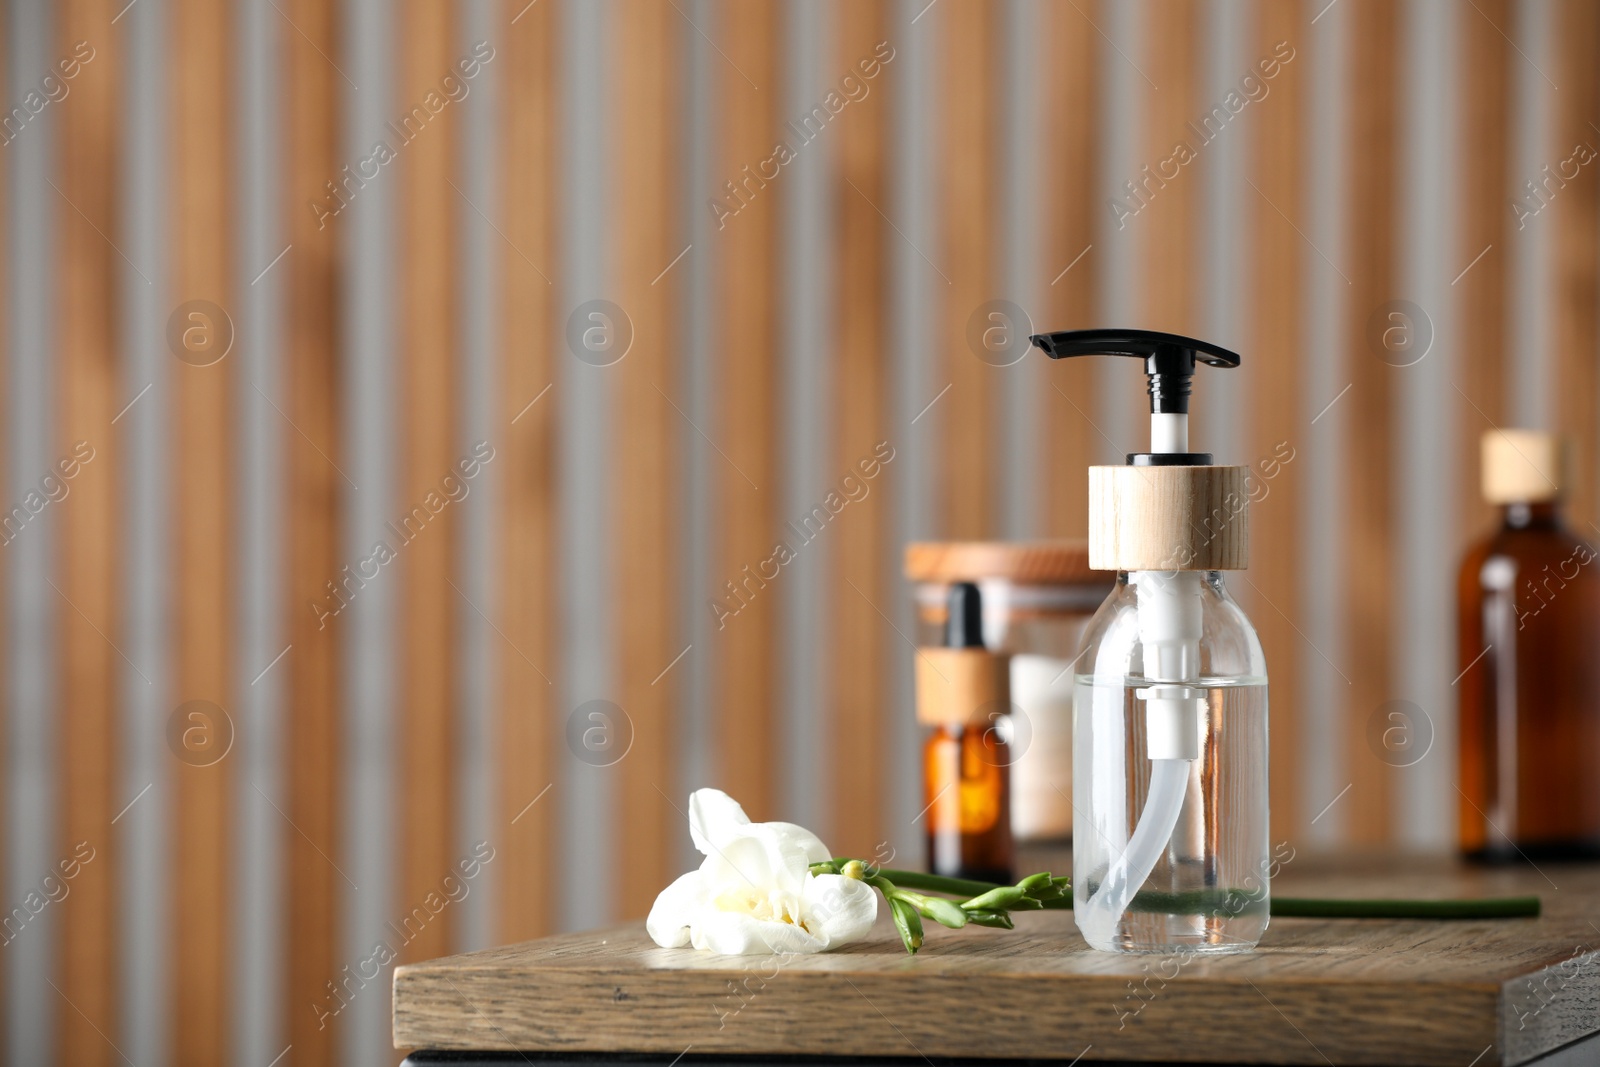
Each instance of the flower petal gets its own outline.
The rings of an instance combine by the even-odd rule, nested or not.
[[[819,838],[812,832],[795,824],[784,822],[769,822],[756,825],[768,828],[776,832],[783,847],[797,852],[805,856],[807,864],[825,862],[832,859],[831,853]]]
[[[717,789],[703,788],[694,791],[690,796],[689,815],[691,836],[696,849],[706,856],[712,855],[743,827],[750,825],[750,821],[740,805],[725,793]]]
[[[698,914],[692,933],[692,945],[698,949],[726,955],[746,955],[778,953],[810,954],[828,947],[826,942],[793,924],[755,918],[747,914],[717,910],[708,906]]]
[[[871,887],[862,881],[837,875],[817,875],[807,881],[802,902],[802,915],[811,932],[829,948],[862,938],[869,933],[877,917],[878,895]]]
[[[702,909],[707,895],[701,871],[695,870],[682,875],[658,894],[647,919],[647,932],[658,945],[669,948],[681,947],[691,942],[691,926]]]

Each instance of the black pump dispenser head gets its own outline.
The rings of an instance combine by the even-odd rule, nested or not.
[[[1238,368],[1241,358],[1235,353],[1196,338],[1162,332],[1126,329],[1092,329],[1032,335],[1029,340],[1053,359],[1092,355],[1120,355],[1145,359],[1151,415],[1188,415],[1192,375],[1198,362],[1221,368]],[[1151,452],[1128,455],[1130,465],[1210,465],[1211,454],[1156,448]]]
[[[953,648],[984,648],[981,595],[976,583],[962,582],[951,586],[947,599],[946,646]]]

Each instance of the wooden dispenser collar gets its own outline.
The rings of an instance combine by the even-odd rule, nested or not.
[[[1090,507],[1089,555],[1091,568],[1121,571],[1243,570],[1248,562],[1248,497],[1245,466],[1090,466],[1089,471]]]

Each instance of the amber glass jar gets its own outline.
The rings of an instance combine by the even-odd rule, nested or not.
[[[947,621],[947,599],[953,583],[975,582],[982,592],[984,638],[988,648],[1009,654],[1010,700],[1018,715],[1002,715],[994,727],[1009,748],[1011,830],[1017,843],[1066,843],[1071,838],[1073,664],[1089,621],[1113,585],[1115,574],[1090,570],[1086,541],[932,542],[909,544],[905,556],[905,575],[913,584],[916,623],[913,637],[919,647],[940,646]]]
[[[1484,441],[1484,492],[1502,508],[1500,528],[1468,551],[1459,573],[1459,821],[1461,850],[1470,857],[1492,861],[1600,857],[1600,567],[1594,547],[1565,528],[1560,515],[1560,447],[1553,437],[1522,431],[1492,432]]]

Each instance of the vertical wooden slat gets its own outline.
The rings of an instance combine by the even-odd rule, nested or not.
[[[11,208],[10,159],[0,155],[0,411],[10,412],[11,384],[14,373],[14,358],[10,343],[13,336],[10,214]],[[8,606],[0,615],[0,768],[12,768],[10,738],[15,727],[15,708],[12,701],[13,688],[10,598],[14,587],[14,568],[8,554],[0,553],[0,603]],[[9,788],[0,789],[0,885],[9,885],[10,827]],[[0,46],[0,85],[9,86],[10,48]],[[0,435],[0,471],[10,471],[9,435]],[[11,12],[8,0],[0,0],[0,26],[11,32]],[[0,968],[0,1010],[10,1002],[5,968]],[[11,484],[7,474],[3,484]]]
[[[1137,304],[1141,327],[1195,335],[1198,295],[1196,222],[1203,188],[1194,163],[1171,162],[1180,142],[1201,156],[1207,150],[1187,124],[1205,109],[1199,104],[1197,55],[1203,44],[1198,7],[1187,0],[1152,0],[1145,23],[1148,42],[1141,65],[1160,86],[1145,93],[1145,114],[1141,161],[1160,180],[1170,174],[1163,187],[1146,185],[1148,204],[1122,235],[1134,234],[1141,247],[1139,282],[1143,290]],[[1204,442],[1204,404],[1196,404],[1192,440]],[[1142,424],[1135,440],[1143,444]]]
[[[342,879],[327,857],[338,856],[338,776],[342,735],[340,717],[341,596],[332,583],[339,580],[343,481],[339,473],[341,392],[339,317],[343,284],[340,247],[342,221],[332,214],[342,201],[329,186],[342,165],[339,128],[344,83],[332,64],[341,58],[340,16],[333,0],[290,0],[284,7],[294,28],[282,31],[284,104],[284,216],[291,249],[277,269],[287,273],[284,348],[288,427],[283,427],[288,510],[285,520],[288,630],[286,725],[284,810],[292,824],[282,827],[287,934],[284,999],[288,1038],[296,1065],[334,1064],[338,1004],[327,984],[337,978],[338,916]]]
[[[398,796],[400,855],[398,899],[405,910],[434,892],[456,858],[451,854],[456,796],[452,782],[455,643],[459,595],[452,587],[456,518],[439,485],[456,463],[456,202],[450,171],[456,158],[455,106],[442,106],[441,80],[460,56],[453,6],[425,0],[408,0],[399,10],[398,109],[414,131],[398,150],[400,245],[399,285],[402,454],[400,482],[404,545],[399,548],[401,662]],[[415,935],[401,952],[402,962],[446,954],[453,944],[454,914],[447,909]]]
[[[1262,641],[1271,683],[1271,756],[1270,801],[1274,841],[1300,837],[1300,776],[1294,772],[1300,757],[1298,664],[1307,649],[1297,629],[1300,559],[1297,515],[1304,467],[1291,466],[1307,444],[1299,406],[1291,401],[1301,393],[1299,362],[1302,346],[1302,264],[1307,249],[1289,219],[1305,219],[1301,125],[1304,118],[1305,14],[1296,4],[1259,5],[1251,57],[1274,57],[1281,41],[1295,49],[1294,58],[1280,64],[1269,91],[1250,118],[1256,194],[1252,190],[1253,253],[1250,257],[1250,369],[1258,402],[1253,407],[1249,451],[1261,492],[1252,494],[1250,517],[1252,546],[1249,579],[1261,593],[1252,617]]]
[[[117,308],[123,261],[108,237],[119,234],[116,179],[119,156],[119,60],[115,40],[106,30],[115,8],[101,0],[71,0],[57,7],[58,25],[54,55],[71,56],[78,41],[92,41],[93,55],[72,82],[72,105],[58,113],[58,149],[54,171],[58,272],[57,293],[58,429],[52,456],[81,466],[56,514],[59,646],[59,742],[60,834],[54,851],[71,858],[83,842],[94,850],[94,860],[83,865],[61,906],[57,983],[67,1004],[53,998],[60,1062],[90,1065],[116,1063],[117,1004],[116,857],[111,820],[116,815],[118,684],[121,675],[120,520],[116,414],[122,387]],[[46,1020],[19,1020],[20,1025],[47,1025]],[[46,472],[66,484],[65,470]],[[20,488],[38,494],[38,484]]]
[[[727,62],[716,62],[714,108],[717,115],[716,196],[733,214],[722,215],[713,235],[716,277],[714,376],[719,416],[709,434],[725,454],[713,456],[718,536],[712,572],[719,584],[715,592],[728,612],[713,624],[716,682],[713,728],[719,747],[714,763],[718,781],[756,820],[779,817],[772,807],[775,798],[776,662],[778,589],[756,572],[780,536],[777,379],[778,337],[777,300],[778,225],[783,181],[766,182],[755,170],[783,137],[778,33],[781,10],[772,0],[723,0],[716,10],[717,42]]]
[[[1551,338],[1556,350],[1557,424],[1569,441],[1568,493],[1570,518],[1585,539],[1595,540],[1597,482],[1600,447],[1600,264],[1596,242],[1600,239],[1600,179],[1595,178],[1593,157],[1600,140],[1600,76],[1594,61],[1600,42],[1600,8],[1587,0],[1567,0],[1556,10],[1558,85],[1552,168],[1565,182],[1552,206],[1553,293]],[[1591,161],[1584,167],[1578,160],[1579,146],[1584,146]]]
[[[673,458],[680,418],[665,398],[676,377],[674,294],[683,272],[665,270],[682,249],[676,225],[679,74],[675,66],[684,21],[667,0],[633,0],[618,12],[614,131],[619,157],[629,161],[614,171],[615,214],[612,289],[633,322],[633,344],[625,359],[608,370],[614,377],[618,424],[627,428],[628,444],[614,454],[615,610],[620,669],[618,702],[632,721],[632,749],[616,767],[621,775],[617,868],[621,917],[642,918],[668,878],[669,845],[682,833],[682,818],[674,807],[682,793],[674,779],[670,696],[675,688],[658,677],[682,648],[674,647],[676,551],[672,517],[675,477]]]
[[[941,308],[942,379],[933,388],[951,387],[939,403],[943,449],[938,459],[942,536],[952,539],[981,539],[998,533],[999,518],[992,452],[998,438],[994,416],[995,375],[1004,371],[980,361],[968,340],[969,321],[997,292],[995,235],[997,223],[995,168],[1000,140],[996,106],[997,84],[994,62],[1001,10],[980,0],[946,0],[928,17],[937,18],[941,44],[936,53],[939,69],[938,130],[943,142],[938,151],[940,248],[935,258],[934,299]]]
[[[1511,241],[1517,239],[1508,178],[1511,65],[1518,61],[1507,34],[1512,29],[1508,0],[1482,0],[1479,12],[1465,11],[1461,17],[1462,59],[1459,65],[1460,118],[1463,124],[1456,176],[1459,185],[1459,252],[1465,272],[1455,280],[1459,369],[1456,384],[1466,398],[1452,390],[1459,430],[1457,495],[1461,525],[1460,548],[1491,526],[1495,508],[1481,500],[1478,445],[1483,432],[1504,422],[1503,392],[1507,337],[1507,267]]]
[[[1390,488],[1395,476],[1392,450],[1393,368],[1381,360],[1368,343],[1368,319],[1395,295],[1397,71],[1398,16],[1391,5],[1377,0],[1352,0],[1348,13],[1347,125],[1342,155],[1346,165],[1348,254],[1342,270],[1349,278],[1344,327],[1347,371],[1352,382],[1350,393],[1335,411],[1346,423],[1344,520],[1346,524],[1345,616],[1351,683],[1344,701],[1347,764],[1353,784],[1344,805],[1348,839],[1364,843],[1384,841],[1390,825],[1391,768],[1367,745],[1367,719],[1393,694],[1390,681],[1393,610],[1393,526]]]
[[[886,315],[891,302],[889,231],[875,206],[889,203],[890,87],[890,8],[884,0],[862,0],[834,6],[838,35],[829,65],[867,90],[837,122],[832,200],[837,207],[832,229],[842,253],[835,258],[835,337],[832,379],[835,434],[830,467],[865,491],[841,516],[833,546],[831,650],[829,656],[834,824],[827,839],[839,854],[870,856],[888,831],[884,816],[889,796],[884,784],[893,706],[885,660],[904,649],[890,629],[860,597],[864,593],[876,604],[887,604],[895,592],[888,567],[892,468],[880,465],[897,443],[888,421],[892,372]]]
[[[503,77],[500,216],[506,237],[498,263],[502,278],[501,431],[501,534],[500,627],[518,652],[501,655],[499,712],[501,810],[506,820],[514,819],[500,857],[500,941],[521,941],[549,932],[553,899],[553,803],[529,804],[550,784],[553,762],[547,741],[554,699],[555,660],[551,608],[556,599],[554,552],[556,533],[554,465],[556,434],[554,393],[541,396],[555,378],[551,345],[555,288],[553,209],[556,126],[553,76],[555,17],[551,4],[528,6],[514,0],[502,14],[518,20],[504,31],[500,72]]]
[[[1107,210],[1094,194],[1099,102],[1098,37],[1090,20],[1100,21],[1096,5],[1086,4],[1047,4],[1041,9],[1042,39],[1036,46],[1044,99],[1042,110],[1044,129],[1040,157],[1045,235],[1039,269],[1045,283],[1047,318],[1033,325],[1042,332],[1093,326],[1103,250],[1093,249],[1097,213]],[[1087,537],[1087,470],[1101,444],[1086,414],[1096,394],[1097,360],[1065,360],[1047,366],[1049,388],[1044,391],[1045,430],[1042,463],[1046,472],[1045,530],[1053,537]],[[1027,359],[1046,359],[1041,352],[1030,352]]]
[[[231,714],[233,689],[232,526],[234,368],[240,357],[237,351],[208,365],[175,364],[172,441],[174,522],[175,705],[205,700]],[[170,15],[170,250],[173,304],[204,299],[226,310],[232,306],[233,79],[231,10],[207,0],[176,0]],[[226,757],[202,766],[180,760],[175,766],[172,908],[174,947],[171,1029],[174,1062],[199,1067],[226,1059],[231,1010],[229,950],[232,762]],[[219,716],[210,728],[225,729]],[[210,327],[224,329],[220,315]]]

